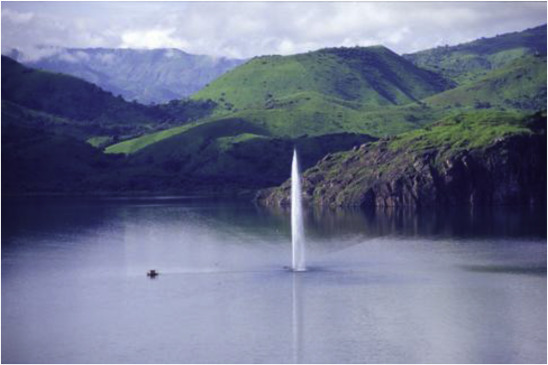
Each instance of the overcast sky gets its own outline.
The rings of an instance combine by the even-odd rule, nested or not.
[[[37,57],[41,54],[36,46],[43,45],[67,47],[85,47],[178,48],[191,53],[243,58],[267,54],[293,54],[330,46],[363,46],[382,44],[401,54],[446,44],[456,44],[478,38],[524,29],[546,23],[546,2],[238,2],[3,2],[1,4],[1,36],[3,52],[11,48],[22,49],[28,56]]]

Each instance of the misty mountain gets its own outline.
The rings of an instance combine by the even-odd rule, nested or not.
[[[175,99],[180,99],[188,96],[199,90],[214,79],[244,62],[244,60],[189,54],[177,49],[162,49],[146,50],[142,49],[74,48],[54,48],[48,55],[36,60],[26,61],[26,55],[14,50],[8,55],[28,66],[49,71],[60,72],[81,78],[117,95],[121,95],[125,99],[129,101],[135,100],[142,103],[163,103]]]

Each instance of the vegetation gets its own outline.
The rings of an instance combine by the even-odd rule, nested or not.
[[[129,103],[89,83],[71,76],[30,69],[5,56],[2,56],[2,113],[18,119],[18,123],[24,123],[30,126],[66,134],[82,140],[90,140],[90,143],[102,146],[130,138],[194,121],[209,115],[215,107],[215,103],[209,100],[175,100],[165,104],[153,106],[146,106],[135,103]]]
[[[212,99],[220,105],[218,113],[232,112],[247,109],[257,110],[271,107],[285,98],[305,92],[311,92],[330,97],[331,101],[342,104],[346,101],[355,102],[354,106],[379,106],[409,103],[441,91],[451,86],[448,82],[436,74],[418,68],[386,48],[380,47],[333,48],[292,56],[270,56],[256,57],[245,64],[225,74],[194,95],[193,99]]]
[[[40,111],[78,121],[109,122],[120,124],[137,123],[149,123],[153,121],[152,116],[147,114],[147,110],[144,106],[125,102],[122,98],[118,98],[94,85],[74,77],[70,76],[31,69],[26,67],[7,57],[2,56],[2,99],[35,110]]]
[[[118,154],[130,154],[138,151],[152,144],[163,140],[183,132],[193,127],[193,124],[186,124],[181,126],[157,132],[149,134],[132,139],[127,140],[116,144],[111,145],[105,149],[105,153]]]
[[[30,67],[74,76],[83,79],[117,95],[121,95],[127,101],[135,100],[140,103],[147,104],[155,103],[164,104],[171,100],[189,96],[225,72],[241,64],[244,60],[189,54],[177,49],[124,49],[90,48],[79,49],[69,48],[52,50],[53,54],[25,64]]]
[[[451,205],[484,204],[546,204],[546,112],[527,115],[519,113],[482,110],[454,115],[426,128],[404,133],[398,136],[373,142],[356,149],[328,155],[302,175],[306,201],[322,205],[337,206],[359,206],[376,205],[393,206],[410,205],[415,206],[440,204]],[[290,180],[277,188],[264,190],[257,196],[260,202],[270,205],[289,205]]]
[[[516,60],[504,67],[491,72],[474,83],[470,83],[425,99],[425,103],[432,107],[467,109],[487,109],[491,108],[524,110],[533,111],[546,108],[546,77],[546,57],[527,56]]]
[[[26,126],[20,126],[14,123],[4,124],[4,116],[2,122],[2,190],[4,194],[15,193],[21,194],[30,193],[71,192],[69,193],[95,191],[98,187],[90,185],[90,179],[100,174],[106,174],[114,169],[117,159],[103,154],[97,149],[84,142],[69,136],[57,134],[40,129]]]
[[[515,112],[506,112],[490,110],[482,110],[473,112],[461,113],[448,117],[426,128],[404,133],[391,139],[387,145],[390,150],[411,150],[443,149],[453,152],[460,150],[484,148],[496,141],[515,134],[526,134],[531,133],[527,119],[523,113]]]
[[[376,136],[390,135],[413,129],[421,124],[432,120],[434,113],[427,112],[417,102],[419,98],[436,93],[449,87],[450,83],[435,74],[418,68],[384,47],[362,48],[332,48],[289,57],[275,56],[258,57],[224,75],[192,97],[194,101],[212,100],[216,105],[213,117],[202,119],[203,123],[215,123],[211,130],[234,119],[243,120],[262,131],[262,135],[285,138],[295,138],[306,135],[311,136],[346,132],[370,134]],[[151,144],[187,131],[188,127],[178,127],[115,144],[106,149],[106,153],[134,153]],[[386,105],[408,104],[407,108],[395,109],[386,114]]]
[[[220,77],[189,99],[151,106],[129,103],[84,81],[68,76],[30,69],[7,58],[2,57],[2,132],[5,139],[2,149],[4,166],[15,171],[5,181],[11,193],[35,191],[82,191],[127,193],[236,192],[280,184],[287,178],[293,147],[298,146],[305,169],[313,166],[327,154],[356,148],[386,151],[384,163],[375,165],[375,174],[364,175],[346,167],[346,158],[355,155],[353,150],[328,157],[333,164],[326,176],[335,179],[346,176],[353,188],[343,190],[357,194],[367,179],[380,179],[379,174],[413,169],[413,156],[435,150],[438,156],[451,156],[471,150],[479,153],[496,141],[513,136],[528,136],[533,128],[524,122],[523,116],[546,108],[546,38],[545,27],[483,40],[459,46],[421,52],[403,58],[383,47],[330,48],[299,55],[258,57]],[[470,55],[489,63],[489,67],[477,67],[469,61]],[[434,67],[436,63],[467,66],[442,69]],[[72,176],[62,183],[62,170]],[[350,179],[354,172],[364,179]]]
[[[505,34],[492,38],[484,38],[455,46],[444,46],[403,56],[418,66],[438,73],[461,84],[467,84],[485,76],[489,71],[505,67],[524,56],[546,56],[546,43],[547,31],[546,24],[523,31]]]
[[[206,191],[254,189],[279,184],[285,180],[289,172],[293,149],[296,145],[301,153],[302,164],[305,168],[311,166],[328,152],[341,151],[374,140],[371,136],[347,133],[291,139],[267,137],[253,125],[241,120],[234,120],[203,124],[159,143],[153,144],[127,157],[127,166],[123,172],[133,184],[133,188],[142,191],[170,190],[183,187],[187,190],[197,191]]]

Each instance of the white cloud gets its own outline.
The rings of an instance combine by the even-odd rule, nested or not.
[[[63,49],[56,47],[29,46],[28,46],[16,48],[19,51],[18,60],[22,62],[30,62],[38,60],[42,58],[63,54]],[[2,54],[8,54],[15,47],[9,47],[2,44]]]
[[[183,49],[189,46],[187,42],[181,39],[173,37],[176,29],[172,28],[170,29],[161,29],[139,30],[124,32],[121,37],[122,42],[120,47],[125,48],[143,48],[147,49],[162,48],[179,48]]]
[[[69,47],[86,47],[179,48],[190,53],[243,58],[264,54],[286,54],[303,52],[323,47],[383,44],[400,53],[410,52],[443,44],[453,44],[534,26],[546,23],[546,2],[541,2],[2,2],[2,49],[17,48],[38,56],[37,45],[49,45]]]
[[[71,63],[76,63],[80,60],[77,59],[79,58],[74,55],[67,52],[61,52],[57,54],[56,53],[56,58],[60,60],[65,61]]]
[[[87,53],[81,51],[71,52],[68,51],[64,49],[52,48],[58,53],[55,53],[55,57],[61,60],[63,60],[71,63],[75,63],[83,61],[88,61],[90,57]]]
[[[295,53],[296,49],[295,45],[291,40],[287,39],[282,39],[278,47],[278,51],[277,53],[284,55]]]
[[[34,14],[29,12],[20,12],[14,11],[10,9],[2,9],[2,15],[3,21],[6,21],[11,22],[17,24],[21,24],[28,23],[34,16]]]
[[[111,64],[113,63],[115,58],[113,53],[102,53],[95,56],[101,62],[105,64]]]

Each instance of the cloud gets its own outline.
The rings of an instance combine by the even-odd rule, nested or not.
[[[27,61],[36,60],[57,53],[61,47],[98,47],[103,46],[110,47],[119,45],[118,36],[113,34],[108,28],[98,27],[96,23],[87,19],[65,17],[61,14],[53,14],[36,12],[32,13],[11,9],[2,3],[2,53],[8,52],[12,49],[18,49],[22,54],[22,60]]]
[[[8,9],[3,9],[2,12],[2,17],[3,21],[5,21],[17,24],[22,24],[27,23],[34,17],[34,13],[19,12]]]
[[[540,2],[3,2],[2,7],[2,49],[15,48],[22,49],[31,57],[39,57],[38,44],[69,47],[84,47],[179,48],[190,53],[243,58],[266,54],[292,54],[325,47],[383,44],[400,54],[447,44],[454,44],[530,27],[546,23],[546,2]]]
[[[115,58],[114,54],[110,53],[102,53],[95,55],[95,58],[101,62],[101,63],[106,64],[108,65],[113,63],[115,59]]]
[[[57,49],[58,51],[55,55],[56,58],[72,63],[77,63],[83,61],[89,61],[90,57],[87,53],[80,51],[70,52],[64,49]]]
[[[175,29],[171,28],[172,29],[160,29],[140,30],[124,32],[121,37],[122,42],[120,47],[125,48],[143,48],[147,49],[162,48],[179,48],[183,49],[189,47],[188,42],[174,37]]]

